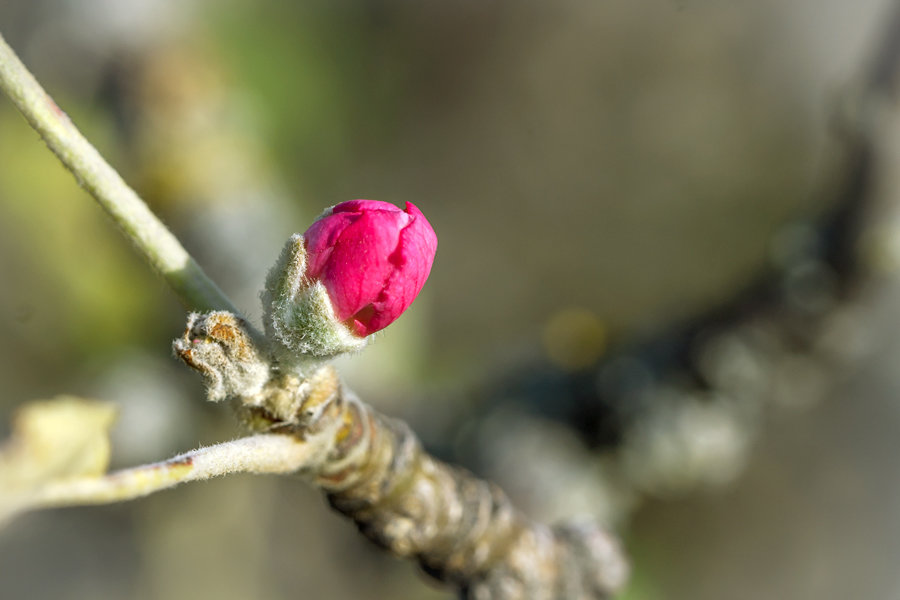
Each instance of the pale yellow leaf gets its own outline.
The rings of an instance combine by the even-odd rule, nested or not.
[[[67,396],[61,396],[51,400],[31,402],[20,408],[14,419],[11,437],[0,447],[0,517],[28,506],[30,498],[44,485],[73,478],[99,476],[107,470],[110,453],[108,432],[115,418],[115,408],[110,404]]]

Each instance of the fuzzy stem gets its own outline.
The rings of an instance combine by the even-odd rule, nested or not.
[[[75,177],[81,187],[92,195],[149,263],[169,284],[183,303],[191,310],[226,310],[237,312],[230,301],[187,252],[181,244],[79,131],[70,119],[44,90],[0,35],[0,87],[9,97],[28,122],[41,136],[49,148]]]
[[[164,461],[123,470],[100,477],[89,477],[60,481],[42,488],[25,503],[28,509],[65,506],[113,503],[142,497],[186,482],[204,480],[231,473],[291,473],[303,468],[318,454],[317,442],[307,443],[291,436],[275,434],[259,434],[253,436],[197,449]]]

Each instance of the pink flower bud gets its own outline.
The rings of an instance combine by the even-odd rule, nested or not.
[[[418,208],[408,202],[404,211],[389,203],[371,200],[353,200],[336,205],[304,233],[307,255],[307,279],[320,281],[324,285],[331,300],[335,315],[357,335],[363,337],[382,329],[394,321],[413,301],[423,286],[430,272],[436,251],[437,239],[433,229]]]

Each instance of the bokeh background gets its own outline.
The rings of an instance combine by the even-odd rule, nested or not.
[[[341,361],[344,375],[367,402],[410,421],[434,450],[499,480],[536,519],[590,512],[618,528],[634,564],[627,599],[892,598],[900,594],[900,498],[896,338],[900,322],[884,290],[856,328],[869,347],[819,389],[814,401],[770,408],[755,416],[750,433],[727,424],[691,473],[668,474],[665,485],[623,486],[610,473],[610,447],[592,447],[565,422],[519,412],[514,398],[501,404],[483,399],[497,382],[535,364],[562,376],[727,300],[770,263],[785,224],[823,211],[842,175],[843,141],[834,123],[859,84],[893,3],[886,0],[705,1],[701,0],[411,3],[399,1],[5,0],[0,4],[0,30],[53,96],[247,314],[259,319],[258,291],[283,242],[328,206],[354,197],[416,203],[431,221],[441,240],[432,276],[420,299],[363,354]],[[197,378],[170,358],[170,342],[183,328],[184,311],[6,101],[0,101],[0,411],[5,428],[17,404],[66,392],[113,401],[122,407],[113,442],[115,466],[135,465],[240,434],[227,407],[207,405]],[[122,505],[24,515],[0,531],[0,598],[451,598],[408,564],[383,556],[299,480],[237,476],[188,486]]]

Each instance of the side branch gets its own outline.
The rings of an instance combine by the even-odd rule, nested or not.
[[[260,434],[197,449],[160,462],[123,470],[100,477],[89,477],[60,481],[44,487],[24,503],[28,509],[78,505],[103,504],[135,499],[187,482],[204,480],[231,473],[279,474],[295,472],[304,468],[317,452],[314,444],[306,443],[291,436],[275,434]]]
[[[180,243],[80,132],[68,117],[39,84],[0,35],[0,87],[68,170],[72,172],[81,187],[91,194],[155,270],[161,274],[188,308],[195,310],[236,310],[228,299],[187,252]]]

